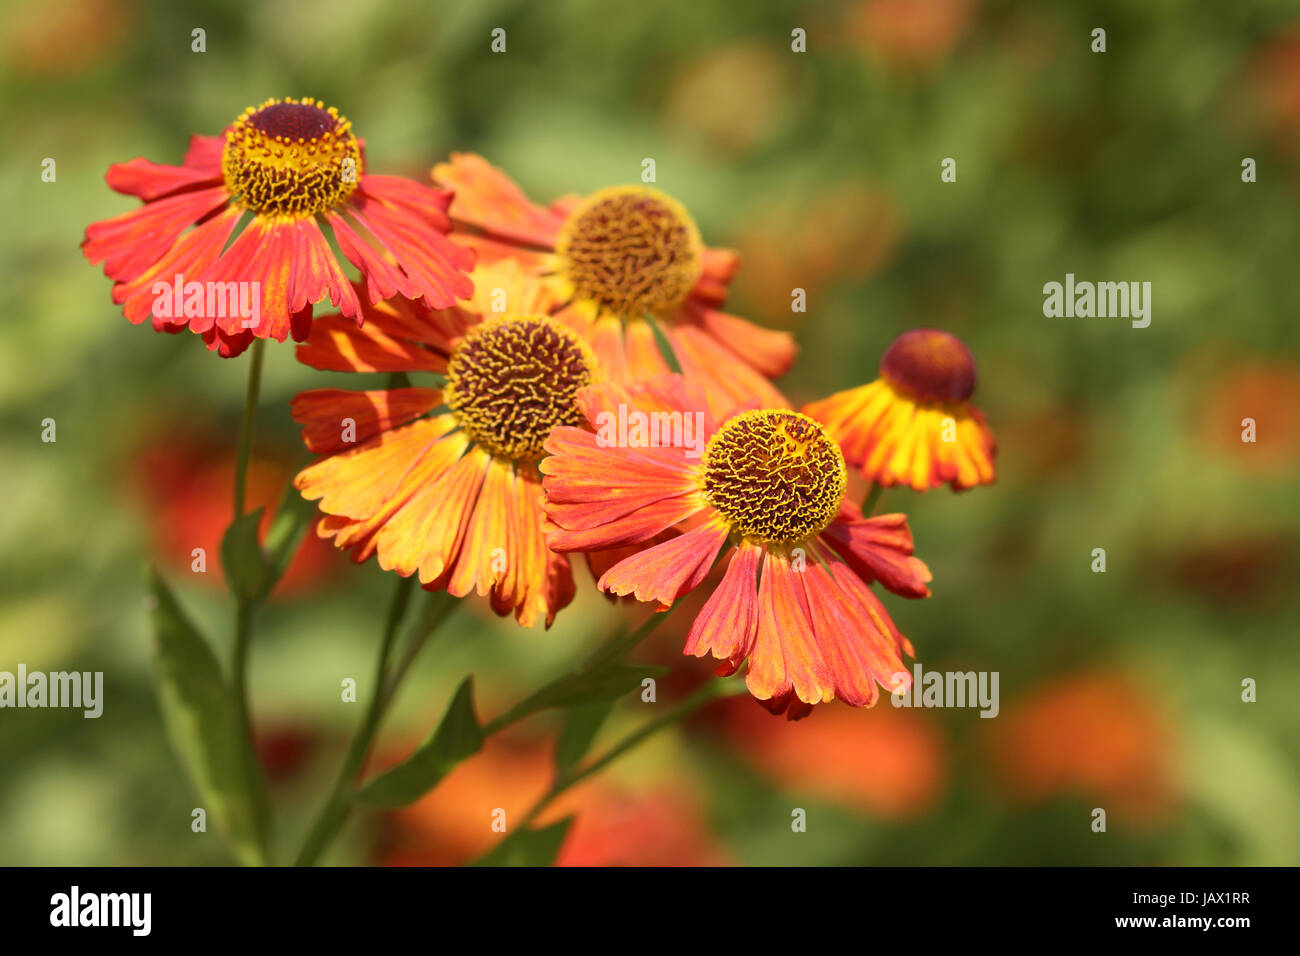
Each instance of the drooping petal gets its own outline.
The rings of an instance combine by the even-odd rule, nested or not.
[[[678,598],[698,586],[708,574],[729,531],[729,524],[716,516],[695,529],[664,542],[645,549],[617,564],[602,576],[598,582],[599,589],[621,596],[632,594],[641,602],[656,601],[662,607],[668,607]]]
[[[850,517],[854,512],[844,512],[824,530],[822,536],[867,583],[877,580],[890,591],[907,597],[918,598],[929,596],[927,584],[933,577],[923,561],[913,556],[913,539],[904,514],[887,514],[865,519]]]
[[[684,647],[685,654],[703,657],[707,654],[724,661],[740,661],[751,652],[757,633],[759,609],[758,602],[758,573],[763,548],[754,542],[743,541],[733,552],[724,577],[693,622]]]

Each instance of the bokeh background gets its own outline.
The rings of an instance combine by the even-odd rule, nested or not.
[[[140,3],[136,0],[7,2],[0,13],[0,102],[7,147],[1,154],[0,421],[0,670],[103,670],[104,717],[69,711],[0,710],[0,864],[229,863],[218,835],[190,832],[194,794],[166,740],[152,689],[143,569],[157,562],[224,657],[231,626],[215,550],[229,514],[231,463],[247,360],[219,361],[192,338],[130,326],[110,301],[110,284],[77,250],[85,225],[134,206],[103,184],[107,165],[137,156],[179,163],[190,132],[212,133],[267,96],[318,96],[350,117],[375,170],[421,176],[452,149],[480,151],[540,199],[638,179],[644,156],[657,160],[658,186],[686,203],[709,242],[744,254],[729,309],[799,335],[802,358],[784,384],[797,402],[870,380],[890,339],[918,324],[947,328],[967,340],[981,365],[977,397],[1000,441],[997,484],[968,493],[887,491],[881,507],[908,512],[935,590],[927,602],[887,601],[926,669],[999,671],[1002,711],[822,708],[798,725],[772,718],[745,697],[725,701],[646,745],[555,808],[579,813],[560,862],[795,864],[1300,864],[1300,659],[1296,650],[1300,440],[1300,11],[1293,2],[854,0],[806,2],[521,0]],[[338,698],[342,676],[367,684],[391,581],[372,564],[356,568],[312,539],[258,621],[251,682],[260,752],[272,778],[281,846],[296,847],[360,712]],[[550,632],[521,630],[469,599],[422,656],[384,732],[380,760],[395,761],[427,733],[462,676],[475,672],[485,719],[567,666],[624,618],[581,579],[581,595]],[[450,863],[490,849],[492,808],[520,814],[548,784],[555,716],[542,714],[496,742],[410,811],[358,819],[330,857],[331,862]],[[270,505],[307,459],[286,406],[297,390],[337,383],[270,348],[250,497]],[[1043,317],[1041,286],[1065,276],[1154,283],[1152,323]],[[705,679],[708,667],[680,656],[681,620],[667,622],[641,656],[672,666],[661,701]],[[633,701],[617,710],[601,740],[638,725],[645,706]],[[207,575],[190,572],[190,549],[203,546],[211,558]],[[790,312],[792,288],[808,290],[808,312]],[[489,52],[494,27],[507,29],[507,53]],[[1107,833],[1091,831],[1092,807],[1108,810]],[[939,182],[944,157],[957,159],[957,182]],[[1107,53],[1090,52],[1093,28],[1107,29]],[[1257,420],[1258,442],[1240,441],[1242,418]],[[807,833],[790,831],[793,808],[808,811]],[[1242,158],[1257,160],[1258,182],[1242,183]],[[1258,702],[1241,701],[1242,679],[1258,681]],[[57,182],[40,181],[43,158],[57,160]],[[206,53],[190,52],[193,28],[206,29]],[[1107,573],[1089,570],[1096,547],[1107,549]],[[57,420],[57,443],[40,441],[44,418]],[[793,28],[807,31],[807,53],[791,52]]]

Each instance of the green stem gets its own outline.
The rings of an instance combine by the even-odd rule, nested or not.
[[[234,497],[234,515],[236,519],[244,514],[246,477],[254,434],[264,354],[265,339],[257,338],[252,347],[244,408],[240,427],[238,453],[235,476]]]
[[[296,866],[313,866],[335,838],[350,815],[352,807],[350,792],[367,759],[391,694],[385,694],[389,661],[399,626],[408,606],[415,577],[399,578],[390,606],[371,691],[371,697],[362,721],[353,737],[327,802],[316,820],[296,861]]]
[[[576,671],[580,672],[590,670],[609,662],[634,648],[652,632],[673,610],[675,603],[667,611],[654,613],[638,628],[630,632],[618,632],[597,648]],[[520,721],[537,710],[536,702],[548,695],[553,685],[568,678],[571,674],[565,674],[541,688],[484,726],[481,731],[484,739]]]
[[[247,688],[248,655],[251,639],[254,604],[236,594],[235,627],[231,663],[231,682],[240,732],[248,743],[254,783],[259,792],[257,801],[260,806],[265,806],[265,779],[253,747],[253,735]],[[256,339],[253,344],[238,440],[238,447],[234,481],[233,512],[236,520],[244,514],[246,482],[259,402],[265,339]],[[269,860],[268,827],[262,826],[261,864]]]
[[[743,681],[711,680],[693,694],[671,708],[668,712],[625,737],[602,755],[580,768],[559,773],[549,791],[533,806],[524,819],[523,827],[527,828],[556,799],[565,792],[606,767],[660,731],[676,723],[716,699],[743,693],[746,689]]]
[[[873,482],[865,498],[861,509],[865,518],[871,516],[878,501],[884,490],[884,486]]]

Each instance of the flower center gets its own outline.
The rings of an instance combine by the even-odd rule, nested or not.
[[[730,521],[737,533],[769,542],[786,542],[804,539],[823,530],[838,514],[847,482],[846,468],[839,448],[812,418],[792,411],[762,410],[742,413],[727,420],[709,442],[704,457],[704,497]]]
[[[583,419],[575,403],[576,391],[591,382],[595,361],[587,346],[570,330],[543,316],[513,316],[492,319],[472,329],[453,351],[448,364],[445,398],[460,424],[470,437],[496,455],[515,460],[531,460],[542,456],[542,446],[553,428],[560,425],[579,425]]]
[[[942,330],[923,328],[904,333],[891,344],[882,357],[879,373],[892,385],[923,401],[938,402],[966,401],[973,393],[976,381],[975,363],[969,349],[956,337]]]
[[[337,205],[355,189],[360,175],[360,146],[351,131],[351,124],[333,108],[306,98],[302,100],[269,100],[258,107],[249,107],[235,122],[227,134],[223,154],[223,172],[227,188],[255,213],[303,219]]]
[[[610,187],[592,195],[570,214],[555,243],[561,275],[573,285],[578,295],[596,302],[601,309],[625,316],[668,313],[679,307],[698,280],[701,270],[701,240],[693,220],[678,202],[647,186]]]

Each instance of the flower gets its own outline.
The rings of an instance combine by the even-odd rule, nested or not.
[[[311,321],[312,304],[327,298],[343,315],[361,321],[363,295],[372,305],[396,295],[422,300],[431,309],[445,308],[471,293],[472,252],[448,240],[450,194],[400,177],[365,174],[362,145],[338,110],[307,98],[272,100],[246,110],[218,137],[193,136],[181,166],[158,165],[142,158],[111,166],[106,178],[112,189],[145,201],[140,208],[88,226],[82,249],[114,282],[113,299],[134,324],[152,316],[155,330],[177,332],[188,326],[223,356],[238,355],[255,337],[303,340]],[[323,220],[346,259],[360,271],[366,286],[364,294],[349,282],[322,229]]]
[[[882,705],[865,714],[838,706],[819,708],[815,718],[794,726],[773,721],[747,701],[734,698],[717,702],[707,713],[730,746],[748,763],[789,793],[812,795],[850,809],[885,819],[913,819],[933,808],[945,790],[947,772],[946,744],[937,721],[924,711]]]
[[[235,443],[232,436],[216,429],[192,413],[183,420],[166,418],[140,430],[149,437],[131,450],[129,466],[121,477],[130,499],[141,507],[154,553],[160,562],[189,576],[198,585],[221,591],[228,586],[219,556],[222,537],[231,519],[231,497],[235,481]],[[275,508],[288,492],[296,462],[269,449],[254,449],[245,473],[247,509],[264,508],[258,534],[264,539],[270,528]],[[271,594],[272,600],[300,596],[326,589],[342,563],[325,542],[309,539],[299,548]]]
[[[449,214],[464,231],[456,235],[486,258],[513,257],[557,286],[567,321],[590,328],[587,335],[609,377],[626,382],[655,377],[671,371],[655,340],[658,331],[683,375],[703,382],[710,407],[717,415],[755,399],[766,406],[787,404],[769,380],[785,373],[794,361],[795,346],[790,333],[762,328],[742,318],[719,311],[739,262],[735,252],[703,246],[696,224],[682,205],[654,188],[639,185],[605,188],[584,199],[565,197],[545,207],[534,204],[510,178],[475,154],[453,154],[448,162],[433,168],[434,181],[456,193]]]
[[[558,528],[547,537],[553,550],[565,552],[643,545],[607,570],[597,583],[604,591],[666,606],[703,583],[722,548],[728,556],[727,572],[691,626],[684,653],[720,659],[719,674],[732,674],[748,659],[747,686],[755,698],[796,720],[815,704],[838,698],[856,707],[875,703],[880,683],[892,691],[911,685],[899,655],[914,652],[868,584],[878,579],[890,591],[910,597],[928,596],[929,568],[912,554],[912,537],[903,514],[865,518],[844,496],[847,476],[842,454],[821,426],[804,414],[784,409],[750,410],[718,422],[709,414],[702,388],[676,375],[632,386],[604,383],[579,390],[576,400],[592,430],[567,425],[556,428],[544,445],[550,456],[541,462],[546,511]],[[614,417],[633,413],[696,421],[709,442],[697,459],[682,445],[618,448],[605,429]]]
[[[544,615],[547,628],[575,595],[568,557],[551,552],[544,543],[540,474],[535,463],[553,426],[580,422],[574,394],[593,379],[597,362],[587,344],[568,327],[548,316],[547,288],[520,272],[515,263],[499,263],[476,272],[481,288],[506,288],[518,311],[497,315],[468,306],[434,312],[402,299],[374,306],[362,304],[363,327],[334,314],[315,321],[298,359],[318,369],[361,372],[438,373],[446,378],[442,387],[400,387],[361,391],[327,388],[301,393],[290,406],[310,450],[326,456],[297,475],[295,485],[325,513],[317,531],[360,563],[376,553],[381,567],[407,577],[416,573],[425,589],[488,596],[497,614],[513,613],[524,627]]]
[[[976,384],[975,362],[968,348],[956,337],[942,330],[923,328],[904,333],[892,343],[881,358],[879,379],[867,385],[847,390],[805,406],[803,412],[823,423],[841,446],[846,461],[867,479],[883,486],[906,484],[920,492],[950,482],[955,491],[993,482],[996,442],[981,411],[969,401]]]
[[[985,737],[999,781],[1015,801],[1028,804],[1075,794],[1099,801],[1130,823],[1140,825],[1164,820],[1178,801],[1180,786],[1173,721],[1165,703],[1108,664],[1052,678],[1009,707],[1001,720],[991,721]]]
[[[491,824],[502,815],[511,829],[549,789],[555,773],[550,749],[540,740],[498,734],[487,739],[481,752],[457,766],[436,788],[414,803],[384,816],[377,861],[382,865],[445,866],[467,863],[490,851],[502,838]],[[566,792],[540,815],[535,826],[547,827],[566,817],[573,817],[555,859],[555,866],[716,866],[729,864],[729,857],[700,816],[698,787],[678,774],[671,787],[644,781],[592,779]]]

